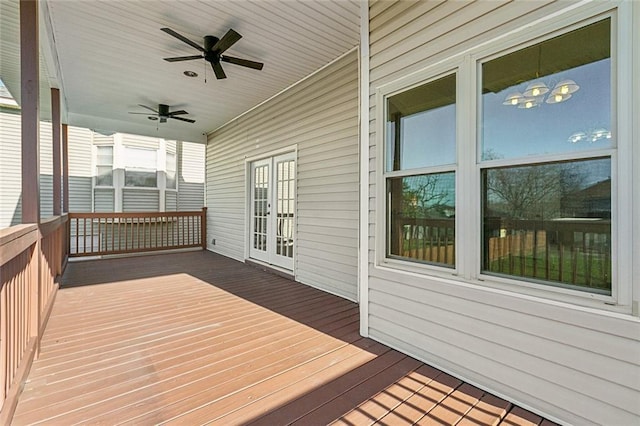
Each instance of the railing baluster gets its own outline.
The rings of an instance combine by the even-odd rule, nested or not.
[[[77,230],[75,237],[76,249],[69,255],[73,257],[99,254],[106,255],[113,253],[128,253],[183,248],[199,247],[206,248],[205,210],[196,212],[150,213],[70,213],[69,217],[70,223],[74,224]],[[58,254],[54,249],[63,236],[60,233],[55,241],[51,240],[46,251],[46,262],[53,264],[57,262]],[[98,242],[94,244],[93,237],[97,232]],[[414,234],[422,229],[414,226]],[[83,250],[79,249],[82,244]]]
[[[90,238],[91,242],[91,253],[95,252],[94,251],[94,244],[93,240],[94,232],[94,222],[91,218],[91,228],[90,226],[91,232]]]

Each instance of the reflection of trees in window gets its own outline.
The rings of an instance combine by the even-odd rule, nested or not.
[[[449,199],[451,188],[446,186],[444,174],[433,174],[431,175],[425,175],[409,177],[402,180],[403,207],[402,216],[406,217],[435,218],[452,217],[454,206]]]
[[[388,179],[390,221],[389,225],[389,255],[410,259],[449,266],[453,266],[455,261],[455,172],[450,172],[442,173],[410,176],[393,178]]]
[[[545,219],[562,217],[562,200],[579,190],[584,177],[572,164],[551,164],[549,165],[502,168],[485,170],[484,175],[486,190],[486,210],[484,215],[509,217],[515,219]]]
[[[483,271],[544,280],[582,288],[588,287],[590,291],[611,294],[611,191],[610,176],[611,162],[609,157],[566,162],[487,169],[483,171],[484,223]]]

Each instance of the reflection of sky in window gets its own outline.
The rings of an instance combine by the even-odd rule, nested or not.
[[[414,168],[452,164],[456,162],[456,152],[455,148],[456,134],[456,115],[455,104],[425,111],[401,118],[401,125],[402,131],[401,140],[401,169],[405,170]]]
[[[483,153],[490,152],[497,158],[513,158],[534,155],[553,154],[611,147],[612,139],[604,138],[592,143],[585,140],[574,143],[569,142],[569,137],[579,132],[588,135],[598,129],[611,130],[611,109],[610,58],[588,64],[537,79],[546,83],[550,90],[561,80],[572,79],[581,87],[570,99],[554,105],[543,102],[540,106],[528,109],[522,109],[509,105],[503,105],[506,95],[516,91],[523,93],[530,82],[525,82],[508,88],[498,93],[487,93],[482,96],[483,109],[482,130],[483,141],[482,146]]]

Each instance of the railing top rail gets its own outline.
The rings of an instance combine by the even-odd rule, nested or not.
[[[38,226],[35,224],[22,224],[0,230],[0,266],[4,265],[18,255],[26,250],[38,240]]]
[[[42,221],[39,225],[40,232],[44,238],[49,235],[57,229],[59,228],[59,226],[65,223],[70,219],[67,213],[64,214],[59,216],[55,216],[46,219]]]
[[[204,213],[201,209],[196,211],[180,211],[158,212],[122,212],[114,213],[116,212],[108,213],[76,213],[72,212],[68,214],[70,218],[93,219],[123,218],[152,218],[175,217],[196,216],[200,216]]]
[[[13,240],[18,238],[25,234],[37,229],[37,224],[19,224],[6,228],[0,229],[0,246],[2,246]]]

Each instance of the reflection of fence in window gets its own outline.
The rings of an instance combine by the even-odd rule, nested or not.
[[[483,271],[555,282],[587,288],[594,292],[611,294],[611,226],[609,220],[597,220],[581,219],[546,221],[522,220],[502,220],[497,219],[485,221],[485,242],[483,262]]]
[[[394,223],[397,228],[395,235],[399,240],[397,246],[402,248],[400,253],[391,253],[403,257],[431,263],[453,266],[455,263],[455,219],[428,219],[406,218],[394,218]]]

